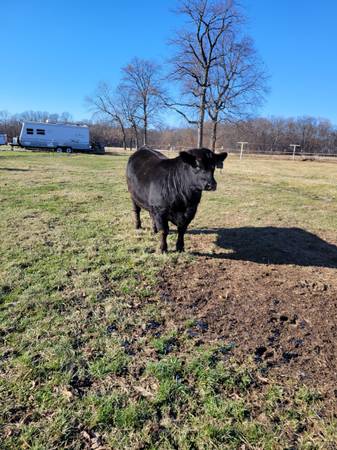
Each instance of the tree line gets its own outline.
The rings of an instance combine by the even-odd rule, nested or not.
[[[311,117],[287,118],[259,118],[240,120],[233,122],[219,124],[217,142],[217,149],[227,149],[231,151],[238,149],[238,141],[248,142],[247,150],[253,152],[282,153],[291,151],[289,144],[300,144],[298,152],[318,154],[337,155],[337,128],[329,120]],[[151,146],[161,149],[167,149],[178,150],[182,148],[190,148],[195,146],[195,128],[190,125],[185,127],[175,127],[159,126],[148,130],[148,141]],[[42,121],[74,123],[69,113],[64,113],[60,115],[37,111],[27,111],[23,113],[11,115],[4,111],[0,111],[0,133],[7,133],[9,140],[20,134],[22,120],[37,121]],[[110,121],[97,120],[80,122],[89,126],[91,139],[106,146],[117,147],[123,147],[124,137],[119,126]],[[204,125],[204,137],[206,141],[212,139],[212,129],[213,125],[211,121],[206,121]],[[130,137],[127,148],[132,148],[133,140],[133,128],[124,128],[125,135]]]
[[[247,142],[247,151],[254,153],[275,153],[275,154],[291,152],[290,144],[299,144],[297,152],[301,153],[314,154],[337,155],[337,127],[332,124],[329,120],[320,118],[305,116],[306,117],[288,118],[273,117],[271,118],[257,118],[242,120],[230,123],[220,124],[218,132],[217,149],[226,149],[230,151],[238,150],[240,141]],[[194,138],[194,130],[191,128],[167,129],[152,132],[155,134],[151,138],[157,148],[167,149],[171,148],[176,149],[190,147]],[[212,122],[206,122],[205,127],[205,139],[211,139],[212,133]]]

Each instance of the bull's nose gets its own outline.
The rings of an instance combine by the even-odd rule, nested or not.
[[[204,188],[208,191],[215,191],[217,187],[217,183],[215,182],[211,182],[213,183],[207,183],[206,187]]]

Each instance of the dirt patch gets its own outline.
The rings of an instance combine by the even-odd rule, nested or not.
[[[167,268],[161,274],[159,292],[163,305],[163,316],[168,327],[175,326],[197,342],[222,342],[231,349],[233,356],[241,362],[251,356],[261,367],[262,373],[272,377],[281,382],[288,380],[302,383],[319,389],[331,402],[337,395],[337,314],[337,290],[336,269],[330,265],[323,267],[294,264],[267,264],[249,259],[248,260],[216,255],[212,256],[199,256],[195,262],[178,268]]]

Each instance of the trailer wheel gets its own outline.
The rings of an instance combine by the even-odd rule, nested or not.
[[[63,151],[61,147],[57,147],[56,150],[57,153],[62,153],[62,151]]]
[[[67,154],[72,153],[72,148],[68,147],[67,149],[66,147],[66,153],[69,153]]]

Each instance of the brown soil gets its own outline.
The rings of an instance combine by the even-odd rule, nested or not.
[[[231,345],[233,357],[243,362],[250,356],[261,366],[262,373],[279,381],[295,381],[317,388],[334,403],[337,392],[337,247],[308,233],[301,237],[296,229],[289,229],[288,238],[284,228],[281,233],[272,228],[251,229],[223,230],[224,235],[218,233],[218,246],[231,248],[233,253],[200,254],[194,263],[177,268],[167,268],[162,272],[159,293],[162,301],[166,324],[170,327],[175,326],[185,331],[190,338],[205,342],[221,342],[225,345]],[[192,236],[192,247],[201,248],[203,236]],[[191,235],[208,234],[206,230],[195,230]],[[195,319],[194,325],[186,328],[186,322]],[[256,241],[257,233],[260,239]]]

